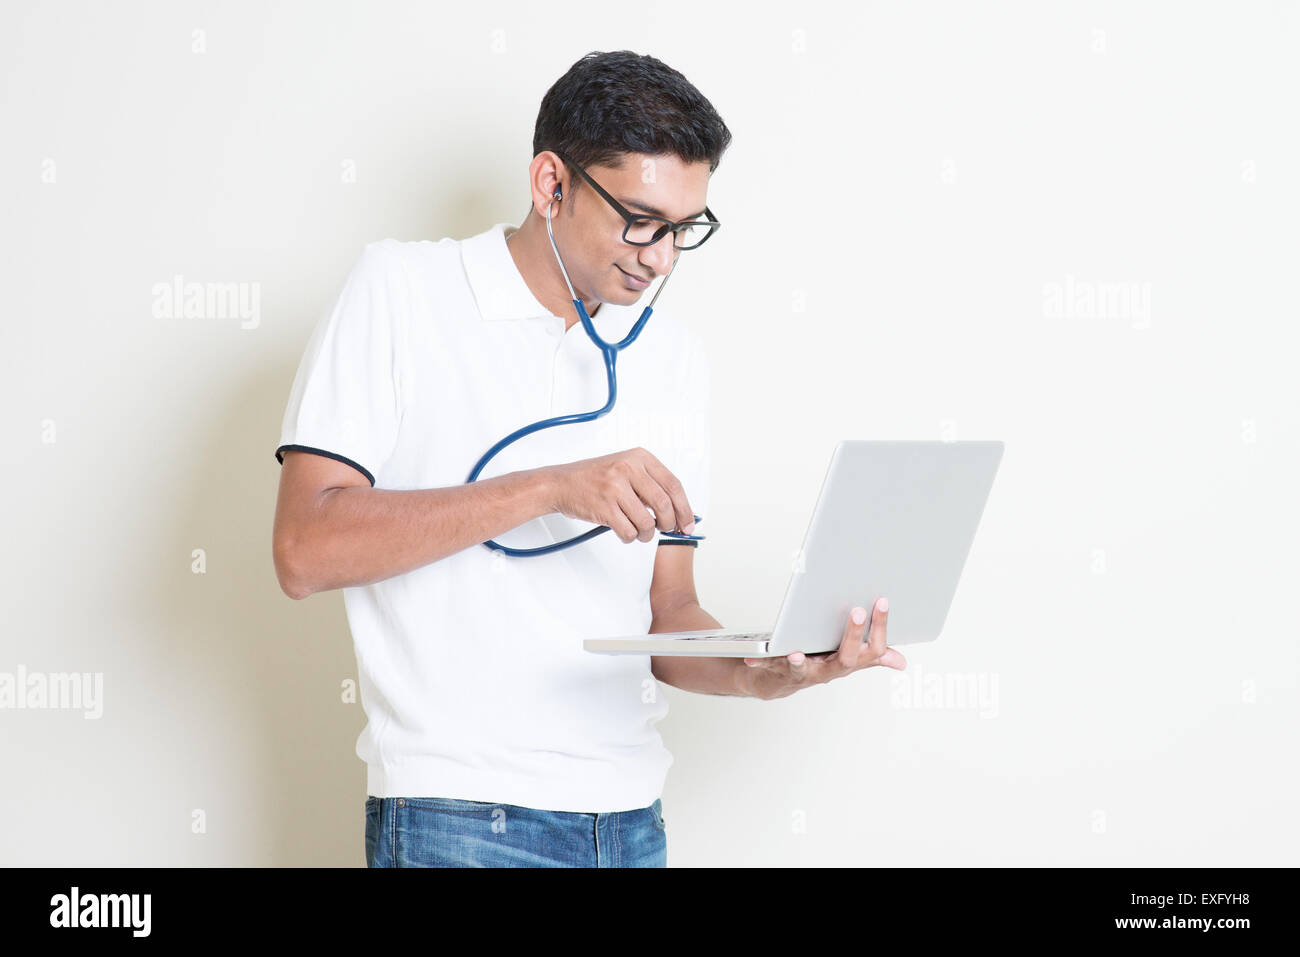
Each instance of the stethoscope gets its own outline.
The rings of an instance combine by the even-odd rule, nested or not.
[[[590,338],[601,350],[604,357],[609,387],[609,398],[605,407],[593,412],[572,414],[539,421],[518,429],[498,442],[487,451],[470,472],[466,484],[474,481],[488,462],[507,445],[527,435],[544,428],[565,424],[592,421],[609,412],[614,406],[617,393],[615,366],[617,354],[635,341],[652,313],[654,304],[676,265],[676,260],[627,337],[613,346],[598,335],[581,299],[575,293],[555,243],[551,222],[551,212],[554,201],[561,199],[561,190],[557,187],[547,210],[547,229],[552,247],[582,324]],[[522,557],[546,554],[579,544],[610,530],[610,526],[599,526],[573,538],[542,547],[529,549],[510,548],[489,540],[482,543],[485,547],[513,557]],[[704,540],[705,536],[659,531],[659,535],[690,541]],[[702,518],[695,514],[694,521],[699,522]]]

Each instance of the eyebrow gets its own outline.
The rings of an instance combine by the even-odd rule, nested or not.
[[[619,197],[619,201],[624,205],[655,216],[666,219],[670,218],[661,210],[640,202]],[[708,209],[704,209],[688,217],[686,221],[693,220],[705,215]]]

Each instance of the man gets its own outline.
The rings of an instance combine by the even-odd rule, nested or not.
[[[617,402],[602,418],[539,430],[503,447],[471,483],[468,473],[496,441],[540,419],[601,409],[609,398],[605,359],[580,324],[570,285],[605,341],[620,342],[638,316],[643,293],[691,249],[691,268],[704,262],[699,244],[716,230],[705,203],[708,181],[732,135],[711,105],[681,74],[652,57],[621,51],[583,56],[545,95],[537,118],[529,176],[532,205],[519,228],[503,223],[464,241],[370,243],[309,343],[293,384],[276,455],[283,465],[273,536],[276,574],[290,598],[343,587],[367,723],[356,749],[367,764],[366,851],[369,866],[665,866],[665,825],[659,796],[671,759],[654,726],[667,710],[655,680],[690,691],[774,698],[870,665],[902,666],[901,655],[885,646],[885,607],[876,609],[871,626],[850,620],[837,654],[762,660],[595,655],[582,650],[583,637],[721,627],[698,603],[693,581],[694,540],[655,535],[694,533],[693,517],[707,515],[709,371],[700,338],[679,319],[667,295],[631,346],[617,356]],[[500,548],[536,548],[572,539],[595,524],[613,531],[550,553],[508,557]]]

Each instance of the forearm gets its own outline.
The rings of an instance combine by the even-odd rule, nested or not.
[[[335,488],[324,494],[309,518],[301,522],[290,550],[295,599],[330,589],[374,583],[427,565],[504,533],[553,510],[550,477],[545,468],[515,472],[458,486],[416,490],[390,490],[362,486]]]
[[[698,693],[728,695],[746,695],[750,693],[743,688],[746,668],[742,658],[691,657],[683,656],[651,656],[652,672],[656,679],[679,689]],[[723,627],[694,600],[671,608],[653,617],[650,634],[703,630]]]

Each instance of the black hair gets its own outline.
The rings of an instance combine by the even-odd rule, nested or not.
[[[715,171],[732,135],[712,104],[680,73],[654,57],[622,50],[610,52],[592,51],[573,64],[564,75],[551,86],[541,101],[533,139],[533,157],[544,150],[560,150],[585,169],[594,166],[621,167],[624,154],[675,155],[686,163],[708,161],[710,174]],[[571,176],[570,192],[576,192],[584,184],[581,176]]]

